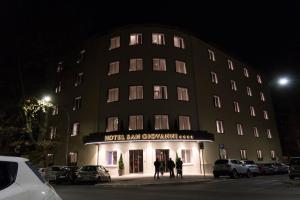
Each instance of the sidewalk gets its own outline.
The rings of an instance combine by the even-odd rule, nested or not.
[[[187,184],[202,183],[209,182],[213,180],[212,176],[205,176],[193,175],[187,175],[182,178],[175,178],[177,177],[170,179],[168,175],[169,174],[164,174],[164,176],[160,176],[160,179],[154,179],[152,175],[142,176],[124,176],[112,178],[112,181],[109,183],[101,183],[94,185],[97,187],[135,187],[144,186],[163,185],[174,185]]]

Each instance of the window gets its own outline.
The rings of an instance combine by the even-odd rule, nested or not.
[[[180,37],[176,36],[174,36],[174,47],[185,49],[185,46],[184,39]]]
[[[222,148],[219,147],[219,153],[220,159],[227,159],[227,152],[225,148],[224,147]],[[221,146],[220,144],[219,146]]]
[[[213,96],[213,98],[214,106],[218,108],[221,108],[221,104],[220,97],[218,96]]]
[[[272,138],[272,134],[270,129],[267,129],[267,138],[270,139]]]
[[[260,84],[262,84],[262,80],[260,75],[257,75],[257,82]]]
[[[51,140],[55,139],[56,135],[57,128],[53,126],[50,126],[50,130],[49,139]]]
[[[185,163],[191,163],[191,150],[189,149],[182,149],[181,152],[182,162]]]
[[[82,50],[80,53],[78,58],[76,62],[78,64],[82,62],[84,58],[84,56],[86,52],[85,50]]]
[[[257,127],[253,127],[253,133],[255,137],[259,137],[259,133]]]
[[[63,62],[59,62],[57,68],[57,72],[61,72],[63,69]]]
[[[141,115],[138,115],[134,116],[129,116],[129,130],[143,130],[143,116]]]
[[[156,86],[158,85],[154,86],[154,99],[168,99],[167,90],[167,86]]]
[[[107,120],[107,125],[106,132],[118,131],[118,124],[119,122],[118,117],[108,117]]]
[[[110,88],[112,89],[108,89],[108,96],[107,101],[108,103],[118,101],[119,99],[119,88]]]
[[[82,72],[78,73],[77,72],[75,79],[74,87],[75,85],[75,87],[82,84],[83,82],[83,77],[84,73]]]
[[[152,44],[163,45],[165,45],[165,41],[164,34],[160,33],[153,33],[152,36]]]
[[[215,72],[211,72],[211,76],[212,82],[213,83],[217,84],[218,82],[218,78],[216,73]]]
[[[54,163],[54,154],[52,153],[48,153],[47,156],[48,165],[53,165]]]
[[[10,186],[15,182],[18,172],[18,163],[16,162],[6,161],[2,161],[1,159],[0,164],[0,174],[0,188],[2,199],[10,199],[15,198],[10,196],[17,196],[15,195],[11,195],[12,191],[14,191],[14,186],[9,189],[5,192],[6,191],[2,192],[2,191]],[[22,198],[21,195],[20,198]]]
[[[237,129],[238,135],[242,136],[243,134],[244,136],[243,128],[242,124],[238,123],[237,124]]]
[[[155,130],[168,130],[169,128],[169,126],[168,115],[155,115]]]
[[[272,150],[270,151],[271,157],[272,160],[276,160],[276,155],[274,150]]]
[[[59,81],[55,89],[55,93],[57,93],[61,92],[61,81]]]
[[[247,94],[248,96],[252,96],[252,92],[250,87],[247,86],[246,88],[247,90]]]
[[[130,59],[130,64],[129,71],[142,71],[143,69],[143,59],[139,58],[133,58],[135,59]]]
[[[109,63],[109,66],[108,75],[116,74],[119,73],[119,61],[117,61]]]
[[[178,73],[187,74],[186,65],[186,63],[181,61],[176,60],[175,62],[176,68],[176,72]]]
[[[166,59],[154,58],[153,61],[153,70],[156,71],[166,71]]]
[[[133,33],[135,34],[131,34],[130,37],[130,41],[129,45],[138,45],[142,44],[142,34],[140,33]]]
[[[79,97],[75,97],[73,101],[73,110],[77,110],[81,108],[82,101],[82,97],[80,95]]]
[[[72,165],[77,165],[78,153],[76,152],[69,152],[69,164]]]
[[[250,106],[250,116],[255,117],[253,116],[257,116],[255,114],[255,110],[253,106]]]
[[[240,151],[241,160],[246,160],[247,158],[247,154],[246,150],[243,149],[241,150]]]
[[[132,100],[143,99],[143,86],[130,86],[129,89],[129,100]]]
[[[223,122],[224,121],[221,121],[217,120],[216,123],[217,133],[224,133]]]
[[[257,157],[258,161],[262,161],[263,160],[262,151],[263,150],[257,150]]]
[[[248,78],[249,78],[249,73],[247,68],[245,68],[243,69],[244,73],[244,76]]]
[[[120,36],[116,36],[118,37],[114,37],[110,39],[110,45],[109,50],[116,49],[114,48],[119,48],[120,46]]]
[[[183,101],[189,101],[188,89],[186,88],[181,87],[177,87],[177,94],[178,100]]]
[[[209,60],[214,61],[216,61],[215,55],[214,51],[213,51],[209,49],[208,50]]]
[[[108,151],[107,154],[107,165],[117,165],[117,151]]]
[[[190,117],[188,116],[179,116],[179,130],[191,130]]]
[[[53,115],[58,115],[58,105],[54,105],[52,111],[52,115],[55,116]]]
[[[74,124],[73,122],[73,126],[71,136],[75,136],[79,134],[80,125],[79,122],[75,122]]]
[[[233,91],[237,91],[237,86],[235,81],[233,80],[231,80],[231,88]]]
[[[264,110],[263,113],[264,119],[269,119],[268,112]]]
[[[233,104],[234,102],[234,112],[235,112],[239,113],[240,111],[239,102],[234,101]]]
[[[234,70],[234,66],[232,61],[230,60],[228,60],[228,66],[230,70]]]
[[[265,102],[265,100],[266,100],[263,92],[260,92],[260,97],[261,101]]]

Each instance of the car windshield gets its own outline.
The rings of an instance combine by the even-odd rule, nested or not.
[[[217,164],[227,164],[228,162],[228,160],[222,159],[220,160],[218,160],[214,163]]]
[[[291,165],[300,165],[300,158],[296,159],[291,159],[290,162]]]
[[[81,169],[81,171],[96,171],[96,166],[83,166]]]
[[[244,161],[245,164],[255,164],[254,161]]]

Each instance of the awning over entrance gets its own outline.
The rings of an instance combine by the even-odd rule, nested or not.
[[[150,131],[142,130],[134,131],[129,131],[107,132],[102,132],[92,133],[84,137],[83,140],[84,144],[110,143],[117,142],[143,141],[214,141],[214,135],[205,131],[194,131],[188,130],[182,131],[178,131],[164,130],[166,131],[158,130]]]

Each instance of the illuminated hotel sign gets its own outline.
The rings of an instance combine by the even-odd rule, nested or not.
[[[105,141],[107,142],[112,141],[130,141],[135,140],[133,141],[140,140],[193,140],[194,138],[195,137],[191,134],[187,134],[169,133],[145,133],[141,134],[119,134],[109,135],[105,135],[104,140]]]

